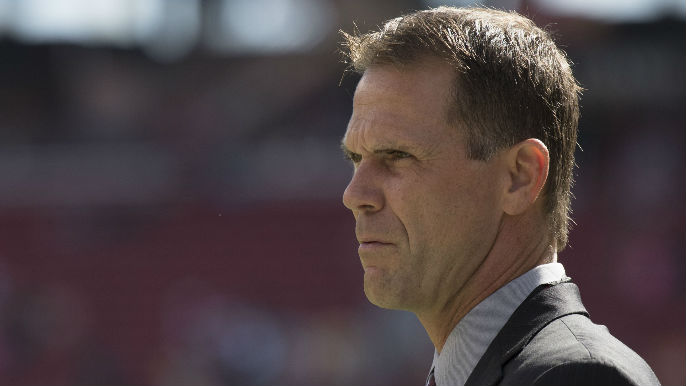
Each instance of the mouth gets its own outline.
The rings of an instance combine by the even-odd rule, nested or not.
[[[382,272],[381,266],[387,265],[386,258],[395,253],[396,251],[394,250],[395,244],[391,243],[374,240],[367,240],[365,241],[360,241],[358,251],[365,274],[366,275],[372,275],[376,276]]]
[[[393,246],[395,244],[378,241],[361,241],[358,250],[359,253],[370,253],[380,251],[388,248]]]
[[[362,246],[366,247],[370,247],[389,246],[393,244],[391,243],[390,243],[379,241],[362,241],[359,243],[362,248]]]

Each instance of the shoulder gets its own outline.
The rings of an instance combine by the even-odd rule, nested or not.
[[[533,384],[542,386],[547,385],[660,385],[650,368],[640,356],[610,334],[605,326],[593,324],[587,316],[579,314],[572,314],[556,319],[540,330],[504,368],[503,385]]]

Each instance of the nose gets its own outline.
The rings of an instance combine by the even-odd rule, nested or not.
[[[356,215],[361,212],[375,212],[381,209],[384,204],[384,199],[383,190],[381,186],[381,178],[374,172],[372,164],[362,161],[355,170],[352,177],[343,194],[343,204]]]

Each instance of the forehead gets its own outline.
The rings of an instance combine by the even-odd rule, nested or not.
[[[450,95],[450,91],[456,74],[447,63],[437,58],[428,58],[409,64],[391,64],[373,65],[365,71],[357,87],[354,98],[354,105],[363,105],[367,103],[375,103],[382,99],[388,102],[414,104],[420,107],[430,104],[445,111]]]
[[[447,135],[445,131],[448,126],[448,107],[451,100],[451,91],[455,75],[450,66],[439,59],[428,59],[409,65],[375,65],[365,71],[356,89],[353,104],[353,113],[343,143],[358,142],[362,138],[391,142],[409,140],[424,141],[432,139],[439,139]],[[450,127],[450,132],[455,132],[454,128]]]

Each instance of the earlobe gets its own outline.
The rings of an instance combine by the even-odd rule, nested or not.
[[[544,143],[537,139],[530,138],[515,145],[509,149],[507,156],[507,161],[509,172],[508,190],[505,195],[504,205],[504,209],[507,214],[514,215],[520,214],[527,210],[537,199],[547,179],[549,164],[549,153],[547,148]]]

